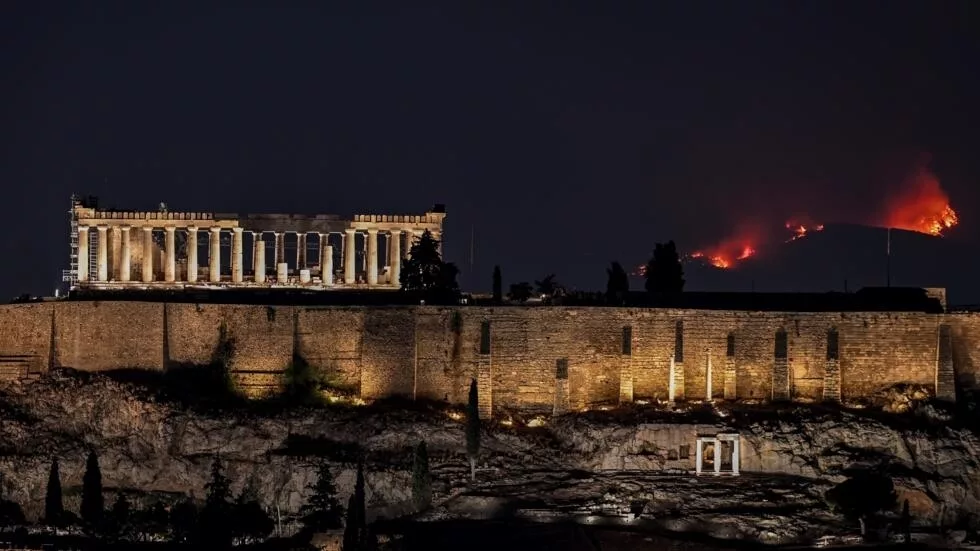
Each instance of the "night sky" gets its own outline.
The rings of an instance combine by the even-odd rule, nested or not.
[[[977,209],[980,178],[980,2],[560,2],[447,2],[441,7],[420,2],[48,2],[7,0],[0,7],[0,178],[7,229],[0,238],[0,296],[53,293],[68,262],[68,200],[71,193],[99,195],[102,206],[153,210],[162,200],[173,210],[303,213],[422,213],[435,202],[447,205],[445,256],[459,265],[466,290],[489,290],[493,265],[501,264],[505,284],[556,273],[560,282],[579,289],[604,289],[608,261],[640,265],[658,241],[675,240],[684,252],[712,245],[747,225],[775,235],[790,216],[806,216],[828,223],[827,231],[762,251],[751,263],[727,272],[688,264],[689,290],[837,290],[884,283],[885,231],[867,227],[912,172],[924,166],[937,177],[962,221],[942,238],[893,231],[893,285],[947,286],[953,303],[980,303]]]

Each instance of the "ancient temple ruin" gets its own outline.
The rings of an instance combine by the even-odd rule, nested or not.
[[[313,289],[399,289],[401,263],[407,257],[414,240],[428,230],[441,244],[445,207],[439,204],[421,215],[359,214],[349,218],[333,215],[259,214],[230,214],[206,212],[172,212],[163,203],[157,211],[136,211],[99,208],[95,198],[83,199],[73,196],[70,214],[71,232],[70,268],[63,275],[73,289],[153,289],[211,287],[241,288],[295,287]]]

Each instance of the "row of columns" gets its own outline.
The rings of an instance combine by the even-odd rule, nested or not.
[[[401,259],[407,255],[414,239],[423,232],[416,230],[395,230],[389,232],[389,246],[390,282],[400,282]],[[231,228],[232,236],[231,262],[232,266],[231,283],[242,283],[244,279],[243,252],[243,227]],[[97,226],[96,281],[109,281],[108,245],[108,226]],[[378,229],[367,229],[366,233],[367,285],[378,285]],[[356,279],[356,229],[346,229],[344,233],[344,283],[353,283]],[[165,235],[164,281],[176,282],[176,226],[164,227]],[[220,283],[220,240],[222,228],[213,226],[209,230],[209,282]],[[187,232],[187,282],[198,282],[198,227],[184,227]],[[261,237],[262,232],[253,232],[253,275],[255,283],[262,283],[266,281],[265,242]],[[131,280],[130,226],[119,226],[121,233],[119,280],[126,283]],[[78,281],[89,282],[89,226],[79,226]],[[143,227],[142,282],[153,282],[153,227]],[[320,248],[321,276],[325,285],[333,285],[333,246],[328,243],[327,234],[320,234]],[[275,236],[274,251],[278,279],[283,280],[287,276],[282,268],[285,264],[285,241],[283,232],[273,232]],[[307,265],[307,234],[298,232],[297,265],[300,270]]]

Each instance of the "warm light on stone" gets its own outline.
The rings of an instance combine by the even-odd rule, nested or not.
[[[176,289],[193,286],[257,288],[275,285],[317,290],[340,289],[356,285],[360,288],[399,289],[402,261],[409,251],[406,245],[411,238],[428,230],[441,243],[445,211],[441,204],[420,215],[394,215],[360,214],[347,218],[330,215],[217,214],[212,212],[172,212],[162,207],[157,211],[100,210],[74,198],[72,216],[77,228],[77,237],[72,240],[72,268],[66,278],[73,287],[110,291],[132,289]],[[198,267],[204,260],[198,258],[197,233],[200,228],[208,230],[207,264],[209,274],[206,283],[199,282]],[[276,278],[266,276],[263,237],[264,233],[272,233],[275,239],[272,265]],[[334,279],[332,236],[342,242],[343,282]],[[228,247],[229,240],[230,276],[222,277],[221,247]],[[142,262],[138,283],[131,275],[133,262]],[[357,242],[364,244],[364,265],[358,265]],[[287,242],[296,252],[294,266],[286,258]],[[319,240],[319,250],[309,251],[309,235]],[[159,244],[152,238],[155,230],[164,234],[163,244]],[[178,248],[177,235],[187,237],[186,246]],[[96,233],[95,246],[89,246],[91,233]],[[178,265],[186,266],[186,273],[178,274]],[[316,265],[307,255],[318,255]],[[279,265],[288,265],[284,275]],[[245,250],[251,251],[249,260],[245,256]],[[95,266],[95,273],[90,273],[90,264]]]

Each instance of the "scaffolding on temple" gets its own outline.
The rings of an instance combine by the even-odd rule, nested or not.
[[[62,277],[62,281],[68,283],[70,288],[74,288],[78,282],[78,264],[79,260],[78,255],[79,248],[78,243],[79,238],[78,225],[78,219],[75,207],[79,202],[78,196],[72,193],[71,200],[71,207],[69,211],[70,235],[69,269],[63,270]]]
[[[97,243],[97,236],[93,231],[88,234],[89,245],[88,249],[89,253],[88,258],[83,259],[79,257],[79,225],[77,208],[81,206],[86,207],[97,207],[97,198],[91,196],[83,198],[76,194],[72,194],[70,199],[71,205],[69,212],[69,235],[70,239],[69,268],[62,271],[62,281],[68,283],[70,289],[75,288],[79,281],[79,268],[80,262],[87,262],[89,267],[89,273],[94,273],[97,268],[97,260],[91,252],[95,250]]]

